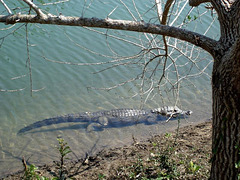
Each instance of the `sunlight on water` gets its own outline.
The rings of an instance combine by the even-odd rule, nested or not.
[[[30,53],[32,66],[33,90],[44,89],[30,95],[30,86],[28,69],[25,65],[27,57],[24,34],[24,26],[13,36],[7,38],[0,49],[0,89],[6,90],[25,89],[24,91],[12,92],[0,92],[0,124],[0,176],[21,168],[21,159],[23,155],[29,162],[37,164],[49,163],[59,158],[54,147],[57,143],[56,137],[63,137],[78,157],[82,157],[87,152],[91,154],[96,152],[103,148],[126,145],[132,142],[132,136],[138,139],[145,139],[152,135],[176,128],[178,121],[171,121],[167,123],[161,122],[156,125],[148,125],[140,124],[128,127],[118,128],[109,128],[102,131],[87,132],[86,127],[79,123],[69,123],[53,125],[40,128],[35,131],[20,135],[16,133],[22,128],[37,121],[56,116],[87,111],[91,112],[119,108],[140,108],[143,101],[140,96],[132,97],[140,89],[136,82],[129,83],[110,91],[99,90],[94,88],[110,87],[125,81],[140,73],[141,69],[131,66],[123,66],[94,74],[112,65],[78,66],[54,63],[44,60],[43,56],[53,60],[79,63],[102,62],[112,60],[83,50],[80,46],[84,46],[98,53],[110,56],[115,53],[110,50],[108,44],[122,56],[132,55],[138,53],[140,48],[110,38],[106,40],[106,36],[78,27],[62,27],[46,25],[29,25],[30,45]],[[184,109],[192,109],[193,115],[189,118],[181,121],[181,125],[191,124],[203,121],[211,117],[211,98],[210,77],[202,76],[197,78],[191,79],[191,83],[186,83],[181,89],[181,104]],[[96,16],[104,18],[118,5],[116,12],[112,14],[110,18],[132,19],[123,6],[114,1],[110,2],[94,1],[90,8],[84,9],[84,16],[89,17]],[[82,4],[77,1],[71,1],[62,5],[62,13],[68,15],[81,16]],[[155,96],[146,101],[145,108],[152,108],[161,107],[163,102],[174,102],[165,97]],[[217,27],[216,22],[207,35],[217,38]],[[138,8],[141,13],[151,6],[139,1]],[[212,22],[212,17],[204,17],[204,22]],[[201,28],[203,32],[208,28],[203,25],[196,31],[201,32]],[[57,6],[53,6],[53,13],[56,13]],[[135,32],[128,35],[138,37]],[[154,15],[149,12],[144,17]],[[211,66],[207,70],[211,75]],[[133,13],[137,18],[137,12]],[[126,32],[115,32],[119,34]],[[0,7],[1,12],[3,7]]]

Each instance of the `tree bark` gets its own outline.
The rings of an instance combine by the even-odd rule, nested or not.
[[[240,109],[240,41],[239,37],[240,33],[240,9],[240,1],[232,0],[212,0],[211,2],[218,15],[221,35],[219,41],[219,46],[215,48],[215,53],[212,54],[214,58],[212,77],[212,99],[213,107],[212,105],[213,115],[212,156],[211,161],[212,165],[211,170],[210,179],[215,180],[225,179],[228,180],[237,180],[240,175],[240,168],[236,166],[240,161]]]
[[[239,134],[240,126],[240,119],[239,115],[240,111],[240,42],[239,38],[227,53],[220,59],[216,58],[214,63],[212,75],[212,87],[213,109],[213,132],[212,157],[211,162],[212,160],[211,178],[209,179],[216,180],[220,179],[233,180],[238,179],[238,174],[240,173],[239,168],[234,167],[240,160],[240,132]]]

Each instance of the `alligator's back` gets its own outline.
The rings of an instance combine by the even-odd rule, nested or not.
[[[104,116],[115,117],[132,117],[137,116],[146,115],[152,112],[149,110],[130,109],[124,108],[126,109],[114,109],[107,111],[90,112],[86,112],[89,116],[98,117]]]
[[[130,125],[135,124],[143,123],[144,122],[146,123],[150,118],[151,116],[151,119],[156,121],[157,120],[156,115],[157,117],[157,113],[152,113],[151,110],[147,110],[131,109],[112,109],[114,110],[106,111],[102,111],[94,113],[92,113],[94,118],[93,117],[92,122],[96,122],[102,126],[103,127],[121,127]]]
[[[90,123],[94,122],[98,123],[102,125],[106,125],[106,121],[115,119],[119,119],[124,118],[135,117],[148,114],[150,111],[145,110],[125,109],[114,109],[112,110],[107,111],[89,112],[85,112],[77,114],[70,114],[62,116],[59,116],[42,120],[43,121],[38,121],[19,130],[18,133],[24,133],[33,129],[54,124],[64,123],[71,122],[83,122]]]

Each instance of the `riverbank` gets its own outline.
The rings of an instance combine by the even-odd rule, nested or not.
[[[144,142],[138,142],[133,136],[133,144],[130,146],[120,147],[122,148],[107,149],[100,152],[94,156],[72,162],[67,162],[64,167],[64,173],[69,177],[73,179],[133,179],[146,179],[162,177],[164,179],[170,178],[171,179],[208,179],[210,168],[210,163],[209,163],[211,152],[211,122],[209,121],[193,126],[187,126],[179,129],[179,131],[170,132],[162,135],[155,136]],[[37,168],[39,169],[34,171],[40,176],[51,177],[58,176],[59,169],[56,168],[56,164],[52,165],[47,165]],[[5,180],[22,179],[24,172],[20,172],[17,174],[11,175],[3,179]]]

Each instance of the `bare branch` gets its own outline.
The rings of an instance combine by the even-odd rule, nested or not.
[[[55,5],[60,3],[64,3],[69,1],[71,0],[63,0],[61,1],[53,2],[41,4],[44,6],[49,5]]]
[[[10,26],[5,28],[1,28],[0,31],[7,30],[8,30],[14,27],[16,25],[14,24]],[[2,38],[3,37],[0,38],[1,40]]]
[[[26,66],[28,66],[29,71],[30,89],[31,97],[32,95],[33,90],[32,75],[31,63],[30,56],[29,44],[28,33],[28,26],[27,26],[28,24],[25,25],[26,31],[25,29],[26,35],[26,42],[27,56]]]
[[[25,25],[23,24],[21,25],[9,33],[2,37],[0,37],[0,42],[1,40],[0,45],[0,49],[5,39],[6,38],[11,35],[13,34],[22,27]],[[8,28],[11,28],[15,26],[15,25],[12,26]],[[1,30],[2,30],[2,29],[1,28]]]
[[[128,11],[131,16],[132,16],[133,20],[137,21],[137,19],[136,18],[128,7],[122,0],[119,1],[125,6],[125,7]]]
[[[10,7],[9,9],[8,7],[3,0],[0,0],[0,1],[6,9],[10,15],[11,13],[12,15],[11,9],[10,11]]]
[[[161,0],[155,0],[156,5],[157,9],[157,11],[159,22],[163,21],[162,20],[162,13],[163,15],[162,9]]]
[[[12,77],[11,80],[14,80],[22,78],[27,76],[27,74],[23,74],[23,75]]]
[[[198,6],[203,3],[211,2],[211,0],[189,0],[189,5],[194,7],[197,6]]]
[[[117,5],[107,16],[107,18],[111,16],[110,15],[119,7]]]
[[[22,88],[22,89],[8,90],[0,89],[0,92],[15,92],[22,91],[26,88]]]
[[[163,11],[161,24],[166,25],[167,18],[168,16],[169,10],[171,6],[174,1],[175,0],[167,0],[166,4],[164,8],[164,11]]]
[[[132,31],[163,35],[172,37],[180,39],[191,43],[202,48],[208,52],[213,55],[213,50],[218,44],[218,42],[212,39],[198,33],[183,29],[175,27],[164,25],[160,25],[148,23],[141,21],[140,22],[124,20],[103,19],[95,18],[71,17],[66,16],[62,16],[45,15],[45,17],[36,18],[36,15],[25,15],[17,14],[8,16],[0,15],[0,22],[4,22],[9,24],[22,23],[30,23],[51,24],[58,25],[79,26],[83,26],[101,28],[120,30]]]
[[[166,4],[164,8],[164,10],[162,14],[161,19],[160,19],[159,20],[162,25],[166,25],[167,21],[167,17],[168,17],[169,10],[174,0],[167,0]],[[165,61],[164,66],[166,65],[168,53],[168,47],[166,39],[166,38],[163,34],[163,40],[165,48]],[[163,70],[163,73],[160,79],[160,81],[161,83],[162,79],[165,75],[165,70]],[[160,15],[159,17],[160,18]]]
[[[32,2],[33,1],[27,0],[23,0],[24,2],[28,4],[31,8],[33,8],[37,15],[41,17],[44,17],[46,15],[40,10],[42,9],[38,8],[39,7]]]
[[[134,78],[133,78],[123,82],[110,87],[100,88],[92,87],[88,87],[88,89],[92,89],[105,90],[109,91],[116,88],[124,85],[131,82],[136,81],[134,80],[138,79],[138,77]]]

